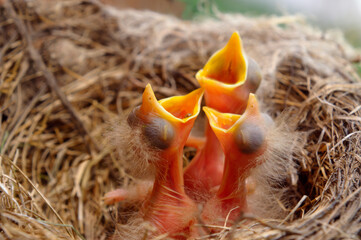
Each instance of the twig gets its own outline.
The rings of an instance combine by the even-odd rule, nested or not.
[[[289,220],[289,219],[297,210],[308,197],[307,195],[304,195],[297,204],[287,216],[283,220],[279,225],[281,225],[285,223],[285,222]]]
[[[45,77],[46,81],[49,86],[55,93],[62,103],[64,107],[68,110],[70,114],[75,121],[76,125],[83,135],[87,135],[98,151],[100,149],[84,125],[77,113],[72,106],[65,95],[60,89],[57,83],[55,76],[49,71],[44,62],[38,51],[34,47],[32,43],[32,39],[30,34],[27,29],[24,23],[18,16],[14,9],[13,4],[10,0],[5,0],[5,8],[9,15],[13,20],[15,24],[18,29],[20,34],[27,44],[27,49],[31,58],[34,62],[35,66],[38,71],[42,72],[44,77]]]
[[[261,219],[251,215],[245,213],[243,214],[242,214],[238,220],[238,222],[239,222],[244,219],[255,221],[256,221],[260,224],[266,227],[270,227],[269,228],[278,230],[284,232],[288,234],[292,234],[301,235],[304,233],[302,232],[297,230],[291,229],[281,226],[272,224],[265,221]],[[236,225],[237,224],[233,225],[236,226]]]
[[[16,133],[16,129],[20,128],[19,127],[24,121],[30,112],[38,101],[40,97],[40,96],[44,94],[46,89],[46,86],[43,86],[36,95],[32,98],[30,102],[24,110],[23,108],[23,111],[16,121],[16,124],[11,129],[7,136],[3,138],[3,142],[0,147],[0,154],[4,154],[6,151]]]
[[[58,213],[52,206],[48,199],[41,193],[33,183],[26,175],[17,165],[13,163],[11,159],[10,159],[5,156],[0,156],[0,158],[2,158],[8,161],[12,167],[13,167],[18,171],[21,173],[21,174],[26,180],[41,197],[46,203],[57,218],[61,223],[61,224],[66,225],[64,221]],[[67,228],[66,230],[70,236],[74,236],[73,235]]]
[[[225,228],[227,225],[228,220],[230,216],[231,212],[239,208],[239,206],[232,208],[228,213],[225,220],[224,225]]]
[[[212,234],[211,233],[210,229],[206,226],[202,218],[200,213],[203,211],[203,206],[199,204],[198,203],[198,208],[197,221],[199,222],[199,226],[201,226],[201,229],[208,235]],[[199,227],[198,229],[201,236],[203,234],[201,233]]]
[[[82,240],[86,240],[85,238],[73,225],[69,224],[60,224],[49,222],[43,220],[37,219],[34,220],[42,224],[49,225],[58,226],[67,228],[71,228]]]

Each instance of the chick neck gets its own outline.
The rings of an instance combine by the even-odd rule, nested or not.
[[[222,179],[224,159],[224,155],[220,144],[216,136],[211,128],[209,124],[207,124],[206,133],[206,141],[203,147],[198,151],[196,155],[191,162],[184,171],[185,188],[186,188],[188,194],[194,199],[201,197],[206,198],[206,196],[211,190],[213,188],[220,185]]]

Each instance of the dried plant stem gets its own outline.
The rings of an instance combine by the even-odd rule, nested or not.
[[[41,197],[52,211],[60,222],[61,222],[62,225],[66,225],[62,218],[52,206],[50,202],[48,200],[37,188],[32,182],[20,168],[9,159],[7,157],[3,157],[3,159],[7,160],[8,163],[12,165],[15,169],[21,173],[21,174],[26,180]],[[74,237],[72,233],[67,229],[65,230],[68,232],[69,236]],[[2,158],[1,155],[0,158]]]
[[[26,42],[28,51],[38,70],[43,73],[47,83],[52,90],[53,90],[60,100],[64,106],[69,112],[74,120],[76,124],[83,134],[88,136],[90,140],[99,151],[98,145],[89,132],[81,120],[77,112],[72,106],[65,95],[60,89],[54,76],[48,69],[39,53],[34,47],[32,41],[31,35],[27,29],[24,23],[18,16],[10,0],[5,0],[5,7],[8,13],[14,21],[14,22],[18,29],[22,37]]]
[[[360,68],[360,55],[342,39],[310,27],[301,19],[293,16],[248,18],[242,15],[219,14],[217,20],[185,21],[153,12],[115,9],[103,1],[35,0],[0,0],[0,39],[0,193],[0,239],[44,240],[73,239],[107,239],[114,234],[114,239],[138,240],[152,237],[152,228],[141,219],[135,219],[141,204],[123,202],[110,208],[102,200],[105,193],[122,186],[130,186],[137,180],[126,166],[126,160],[149,158],[149,152],[140,152],[142,139],[135,136],[131,129],[118,128],[127,114],[142,101],[142,93],[146,84],[151,83],[159,99],[189,92],[199,86],[194,76],[212,54],[223,46],[234,31],[240,32],[246,54],[256,60],[261,68],[264,79],[256,93],[260,103],[277,125],[272,134],[273,142],[279,143],[279,151],[272,151],[269,156],[279,162],[260,171],[262,186],[257,185],[254,195],[269,196],[249,201],[249,206],[256,204],[264,212],[241,216],[238,223],[225,227],[223,223],[209,224],[202,221],[200,207],[195,226],[199,239],[231,240],[276,239],[356,239],[360,237],[361,221],[361,133],[361,80],[354,67]],[[129,148],[121,148],[125,155],[116,155],[121,141],[110,141],[103,136],[108,133],[131,143]],[[201,116],[194,130],[195,135],[201,136],[205,121]],[[282,135],[278,128],[283,121],[290,131]],[[284,143],[283,138],[292,139],[295,131],[299,137],[289,145]],[[193,155],[195,150],[186,150],[187,158]],[[115,238],[122,230],[126,229],[124,237]],[[165,234],[155,239],[170,239]],[[297,145],[298,152],[292,146]]]

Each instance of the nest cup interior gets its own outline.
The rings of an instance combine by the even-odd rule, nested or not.
[[[236,239],[280,238],[286,235],[292,238],[319,239],[359,238],[361,226],[360,166],[361,146],[360,140],[361,124],[361,80],[354,67],[360,65],[360,55],[337,34],[324,33],[309,27],[296,16],[250,18],[240,15],[219,15],[217,20],[210,19],[200,22],[187,22],[156,13],[125,10],[121,11],[90,1],[36,1],[6,1],[0,7],[0,44],[1,48],[0,81],[0,167],[1,217],[0,236],[5,239],[105,239],[112,235],[118,223],[127,223],[138,207],[123,204],[107,207],[102,200],[104,194],[117,187],[130,185],[135,179],[128,174],[116,152],[117,132],[110,145],[105,132],[118,130],[109,128],[110,123],[123,116],[141,103],[143,91],[147,83],[151,83],[158,99],[188,93],[197,88],[198,84],[194,76],[212,54],[226,43],[233,32],[238,31],[242,37],[244,50],[259,64],[264,78],[257,93],[261,105],[278,122],[284,122],[289,131],[300,136],[295,144],[299,150],[285,157],[295,166],[282,173],[287,177],[280,185],[284,191],[281,200],[287,214],[281,219],[264,218],[260,219],[245,215],[235,228],[226,229],[213,237],[220,239],[228,235]],[[130,224],[128,239],[137,238],[149,226],[138,222],[141,230]],[[187,111],[178,111],[166,106],[178,118],[186,117]],[[50,78],[55,77],[55,85]]]

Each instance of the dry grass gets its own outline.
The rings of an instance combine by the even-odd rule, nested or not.
[[[301,155],[295,156],[298,169],[286,184],[293,193],[294,208],[287,209],[290,214],[283,220],[258,219],[251,216],[242,216],[239,224],[231,229],[226,228],[214,238],[219,239],[301,239],[357,239],[361,237],[361,189],[360,182],[361,148],[361,81],[351,65],[361,60],[355,51],[335,35],[328,35],[309,28],[298,17],[281,17],[252,19],[236,15],[221,15],[219,21],[209,20],[198,23],[183,22],[168,16],[147,12],[109,10],[91,1],[17,1],[0,6],[0,154],[0,239],[106,239],[114,231],[116,221],[126,221],[131,208],[106,207],[101,200],[103,195],[121,184],[127,184],[133,179],[127,173],[115,153],[104,137],[110,122],[141,102],[141,93],[146,83],[151,82],[158,98],[189,92],[196,87],[195,72],[202,67],[210,55],[224,44],[233,31],[238,30],[243,39],[246,52],[260,64],[265,77],[258,94],[270,113],[275,117],[286,111],[296,129],[304,138]]]

